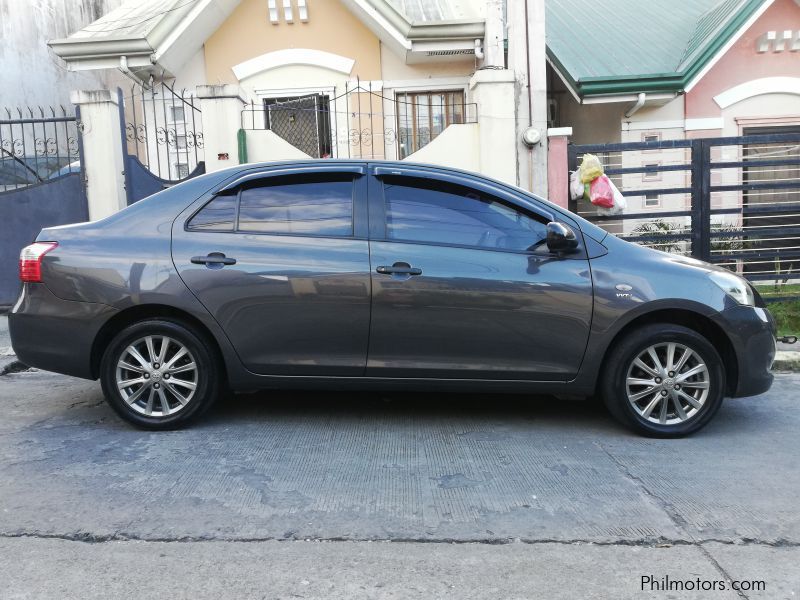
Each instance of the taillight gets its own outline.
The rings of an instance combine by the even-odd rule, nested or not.
[[[58,242],[37,242],[22,249],[19,261],[19,274],[21,281],[26,282],[37,283],[42,281],[41,268],[42,258],[49,252],[58,246]]]

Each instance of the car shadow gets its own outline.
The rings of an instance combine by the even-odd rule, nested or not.
[[[616,426],[600,400],[594,399],[557,398],[553,396],[513,394],[485,394],[401,392],[355,392],[287,391],[264,391],[248,394],[229,394],[221,398],[201,420],[208,426],[228,425],[244,422],[331,417],[345,420],[383,417],[396,419],[411,418],[422,420],[430,419],[435,420],[454,418],[479,422],[496,421],[524,421],[554,424],[562,423],[607,428]]]

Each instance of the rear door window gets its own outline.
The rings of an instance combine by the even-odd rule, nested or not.
[[[348,237],[353,235],[353,174],[344,173],[319,175],[311,174],[299,176],[269,178],[258,184],[246,187],[241,191],[238,221],[238,230],[242,232]]]
[[[188,229],[193,230],[218,231],[234,231],[237,203],[238,201],[236,193],[231,195],[220,195],[215,197],[191,218],[188,224]]]

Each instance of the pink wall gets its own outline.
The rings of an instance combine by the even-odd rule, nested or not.
[[[719,117],[721,110],[713,100],[714,96],[736,85],[755,79],[774,76],[789,76],[800,77],[800,52],[792,52],[787,48],[780,52],[768,51],[764,53],[757,53],[757,41],[760,36],[768,31],[800,30],[800,5],[794,0],[775,0],[774,4],[756,21],[685,97],[686,118]]]
[[[548,200],[568,210],[569,194],[568,135],[566,135],[549,136],[548,143]]]

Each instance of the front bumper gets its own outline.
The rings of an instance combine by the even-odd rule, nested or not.
[[[733,306],[720,313],[723,328],[731,340],[736,357],[737,367],[737,380],[731,391],[733,397],[753,396],[768,391],[774,379],[771,369],[776,354],[776,330],[774,321],[767,308],[740,306]]]
[[[9,330],[13,349],[19,360],[29,366],[64,374],[94,380],[91,361],[92,345],[102,324],[118,311],[104,304],[63,300],[56,296],[42,283],[26,283],[17,302],[9,316]]]

